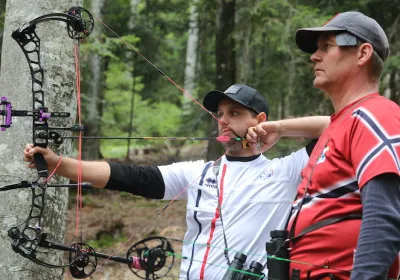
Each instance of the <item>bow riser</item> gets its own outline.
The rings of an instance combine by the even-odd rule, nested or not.
[[[40,55],[41,42],[35,30],[38,23],[50,20],[56,20],[66,22],[69,37],[76,39],[81,39],[87,37],[93,29],[93,19],[89,12],[82,8],[76,7],[69,10],[70,14],[51,14],[40,17],[30,22],[23,27],[12,32],[12,38],[17,42],[24,54],[29,66],[31,78],[32,102],[32,110],[13,110],[13,107],[6,97],[1,98],[0,116],[2,116],[3,121],[1,125],[1,130],[3,131],[12,126],[12,117],[30,117],[32,120],[32,138],[35,146],[47,147],[49,143],[49,134],[51,131],[48,124],[48,118],[69,118],[71,113],[65,112],[50,112],[45,103],[45,93],[43,89],[44,83],[44,70],[41,64]],[[12,249],[24,257],[31,260],[35,263],[49,267],[66,267],[63,265],[56,265],[45,262],[37,258],[37,250],[41,243],[46,237],[46,234],[42,232],[42,222],[45,205],[48,173],[47,168],[47,164],[44,160],[42,154],[35,154],[35,163],[37,167],[38,175],[38,180],[31,182],[24,181],[19,184],[6,186],[0,190],[5,190],[19,188],[31,188],[31,208],[29,214],[24,223],[13,227],[7,232],[12,241]],[[68,185],[69,188],[75,185]]]

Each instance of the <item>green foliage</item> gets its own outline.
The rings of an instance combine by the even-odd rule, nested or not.
[[[309,140],[300,139],[282,138],[275,144],[273,148],[266,152],[265,155],[269,158],[277,158],[286,156],[297,150],[301,149],[302,148],[310,142]]]
[[[238,69],[241,73],[240,80],[255,87],[268,98],[270,109],[270,119],[279,119],[288,116],[300,116],[306,114],[327,113],[327,108],[324,97],[312,88],[312,69],[308,66],[309,55],[303,53],[295,46],[294,35],[296,30],[303,26],[317,26],[322,24],[324,17],[318,17],[319,10],[311,6],[301,5],[294,5],[288,1],[275,0],[271,1],[249,1],[243,2],[238,13],[240,25],[235,31],[239,42],[237,52],[246,54],[243,61],[244,70]],[[250,20],[240,20],[241,18]]]
[[[128,136],[130,129],[131,99],[133,93],[133,132],[132,136],[171,136],[180,125],[180,110],[178,106],[169,102],[151,102],[147,99],[143,99],[139,94],[143,89],[143,85],[140,77],[134,78],[130,75],[131,70],[124,62],[117,60],[112,60],[109,65],[106,75],[106,88],[104,104],[103,127],[102,135],[107,136]],[[126,154],[126,140],[105,142],[102,146],[102,151],[106,157],[118,157]],[[138,147],[148,145],[148,141],[135,141],[133,147]],[[163,145],[162,141],[153,144],[152,146]]]
[[[398,70],[400,69],[400,54],[396,55],[390,55],[388,58],[386,63],[385,64],[385,69],[384,73],[389,73],[393,71]]]
[[[135,27],[132,31],[141,40],[138,46],[142,50],[142,54],[158,67],[171,78],[180,84],[183,82],[183,78],[185,61],[186,35],[188,23],[188,5],[190,1],[179,0],[169,1],[156,1],[143,1],[136,15]],[[179,107],[180,99],[179,90],[171,84],[150,65],[139,57],[136,62],[138,66],[136,70],[138,76],[143,76],[143,81],[146,85],[147,92],[141,93],[143,98],[150,99],[154,102],[161,101],[168,101],[177,104]]]
[[[93,248],[112,248],[116,246],[116,244],[125,242],[126,241],[128,237],[125,235],[121,233],[120,233],[115,236],[108,234],[102,234],[98,240],[90,240],[86,243],[88,244]]]
[[[299,1],[279,0],[248,0],[236,2],[236,25],[233,35],[236,40],[237,82],[248,84],[256,88],[267,97],[270,107],[270,120],[284,117],[332,113],[332,107],[328,98],[312,86],[313,76],[309,55],[300,51],[295,44],[294,35],[298,28],[310,26],[320,26],[338,12],[346,10],[359,10],[377,17],[377,21],[387,23],[389,32],[399,8],[388,0],[384,0],[387,6],[381,16],[376,14],[375,9],[382,2],[375,0],[360,0],[356,1],[344,0]],[[188,114],[180,111],[182,93],[153,67],[131,51],[108,31],[104,30],[102,38],[86,46],[88,54],[96,53],[108,58],[105,83],[106,95],[103,101],[102,134],[112,136],[130,136],[131,97],[134,96],[132,136],[204,136],[210,123],[210,117],[195,104]],[[125,0],[107,1],[107,7],[104,11],[104,21],[138,49],[149,60],[180,85],[183,81],[190,1],[179,0],[167,1],[140,1],[133,15],[130,12],[129,1]],[[215,87],[215,36],[217,7],[214,0],[199,0],[197,4],[199,33],[197,79],[198,86],[192,94],[200,100],[207,92]],[[127,141],[103,141],[102,146],[102,153],[106,156],[116,157],[126,155]],[[400,61],[398,53],[392,49],[392,55],[387,62],[385,73],[399,70]],[[159,149],[165,148],[166,143],[162,141],[134,141],[132,148],[150,146]],[[278,154],[283,154],[293,147],[284,142],[277,146]],[[127,22],[134,16],[134,26],[132,30],[128,29]],[[388,86],[383,83],[382,90]]]
[[[106,90],[100,108],[102,128],[101,135],[109,136],[205,136],[211,121],[210,116],[195,104],[188,112],[181,112],[181,104],[185,97],[179,89],[172,84],[141,56],[145,57],[179,85],[183,85],[189,22],[190,5],[197,3],[199,33],[196,88],[192,93],[201,102],[203,96],[216,86],[215,41],[217,22],[218,1],[210,0],[187,1],[183,0],[141,0],[133,11],[128,0],[107,0],[101,12],[102,21],[142,54],[137,54],[100,23],[95,24],[97,35],[86,40],[81,44],[82,90],[82,94],[87,104],[94,101],[89,99],[87,94],[90,80],[90,60],[93,55],[99,55],[104,58],[105,79],[102,84]],[[400,8],[398,1],[382,0],[236,0],[235,29],[232,35],[235,39],[237,82],[247,84],[256,88],[267,97],[270,107],[270,120],[287,117],[320,114],[332,114],[332,108],[329,99],[312,86],[313,78],[310,56],[300,51],[295,44],[294,36],[297,29],[303,27],[320,26],[338,12],[356,10],[363,12],[375,18],[384,28],[388,35],[391,46],[391,55],[385,64],[384,77],[381,84],[381,92],[389,88],[389,76],[400,75],[400,41],[397,35],[398,31]],[[127,151],[127,141],[103,141],[101,146],[102,152],[106,157],[118,157],[125,156]],[[131,148],[150,147],[163,150],[167,144],[162,141],[133,141]],[[4,26],[5,1],[0,1],[0,30]],[[279,143],[277,149],[285,152],[289,151]],[[90,9],[90,0],[84,0],[84,6]],[[133,112],[131,112],[131,103],[133,99]],[[133,128],[129,127],[132,120]]]
[[[107,57],[109,58],[118,60],[123,57],[124,53],[135,53],[129,45],[133,47],[137,45],[140,40],[139,38],[133,35],[121,36],[121,38],[111,38],[103,36],[98,40],[94,40],[89,44],[84,44],[81,49],[83,54],[87,56],[89,55],[97,54],[103,57]],[[121,41],[124,40],[125,42]]]

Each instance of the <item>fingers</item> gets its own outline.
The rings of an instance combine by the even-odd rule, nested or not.
[[[28,150],[32,148],[33,148],[33,144],[29,143],[27,144],[26,145],[25,149]]]
[[[250,139],[255,139],[259,136],[260,132],[263,129],[258,128],[258,126],[254,126],[256,127],[249,127],[247,133],[246,137],[247,136],[249,136]]]
[[[267,134],[267,133],[264,128],[263,125],[265,123],[261,123],[259,124],[252,129],[255,134],[259,137]]]
[[[250,146],[252,146],[252,144],[257,143],[258,139],[257,133],[256,132],[256,128],[254,127],[250,127],[249,126],[248,131],[246,135],[246,140],[248,141]]]
[[[34,153],[33,148],[33,144],[27,144],[25,147],[24,152],[24,156],[23,160],[26,162],[30,162],[29,163],[28,167],[32,169],[37,167],[36,166],[35,163],[32,161],[34,161],[33,156]]]
[[[27,144],[24,150],[24,161],[28,162],[32,162],[33,160],[33,154],[31,153],[33,146],[33,144]]]
[[[249,127],[247,133],[246,137],[247,136],[250,136],[248,137],[253,138],[257,136],[255,132],[255,127]]]
[[[267,134],[265,130],[263,128],[262,123],[254,127],[250,127],[248,128],[248,132],[246,136],[246,138],[249,142],[253,143],[257,143],[259,141],[259,137],[261,137]]]
[[[254,150],[258,152],[259,152],[260,148],[260,140],[257,134],[257,128],[255,127],[250,127],[249,129],[248,127],[248,132],[246,135],[246,139],[248,142],[248,146]]]
[[[34,159],[34,154],[40,153],[44,155],[48,153],[47,149],[40,147],[36,146],[35,148],[33,145],[34,144],[27,144],[24,150],[24,161],[33,163]],[[29,166],[30,168],[32,167],[30,166]],[[32,168],[34,168],[33,166]]]

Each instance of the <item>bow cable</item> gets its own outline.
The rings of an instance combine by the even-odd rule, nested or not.
[[[82,211],[83,207],[82,196],[82,131],[80,129],[78,139],[78,168],[77,185],[78,183],[76,198],[76,223],[75,234],[80,237],[81,243],[83,239],[82,229],[79,225],[79,223],[82,218]],[[82,127],[81,110],[81,99],[80,74],[79,51],[79,40],[76,40],[74,44],[74,48],[75,66],[77,98],[77,102],[78,120],[79,127]],[[80,234],[78,233],[80,229]]]
[[[224,123],[219,120],[213,113],[208,110],[198,101],[189,93],[185,90],[167,75],[159,68],[149,60],[134,47],[126,41],[119,35],[103,22],[94,15],[93,14],[93,18],[94,18],[99,22],[107,29],[123,42],[128,48],[132,50],[140,56],[155,69],[162,75],[165,77],[176,87],[184,94],[188,97],[205,111],[213,117],[219,123],[226,128],[227,128],[238,137],[241,138],[242,143],[243,147],[246,147],[247,141],[244,137],[241,136],[236,133]]]

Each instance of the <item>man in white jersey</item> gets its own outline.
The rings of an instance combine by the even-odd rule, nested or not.
[[[248,256],[244,269],[253,261],[266,264],[265,244],[269,239],[269,231],[283,228],[296,192],[296,187],[301,180],[301,171],[306,164],[313,146],[312,144],[286,157],[269,160],[261,154],[257,148],[249,148],[237,140],[222,143],[227,153],[217,162],[196,161],[175,163],[170,165],[157,167],[126,165],[109,162],[82,162],[82,180],[91,183],[96,187],[128,192],[145,197],[169,200],[174,198],[186,188],[191,185],[178,199],[187,199],[187,229],[182,254],[186,258],[182,259],[180,274],[180,279],[194,279],[221,280],[236,251],[242,252]],[[203,103],[206,108],[215,114],[219,120],[219,135],[235,138],[245,136],[247,129],[267,120],[268,106],[264,97],[254,89],[245,85],[236,84],[230,87],[225,92],[211,91],[205,97]],[[330,121],[328,117],[308,117],[295,120],[284,120],[270,123],[272,127],[280,129],[270,135],[272,143],[281,136],[297,136],[317,138]],[[28,144],[24,152],[25,161],[32,162],[34,153],[42,153],[50,169],[54,169],[60,158],[50,150]],[[70,158],[64,158],[56,173],[73,180],[77,180],[78,161]],[[29,167],[34,168],[34,162]]]

